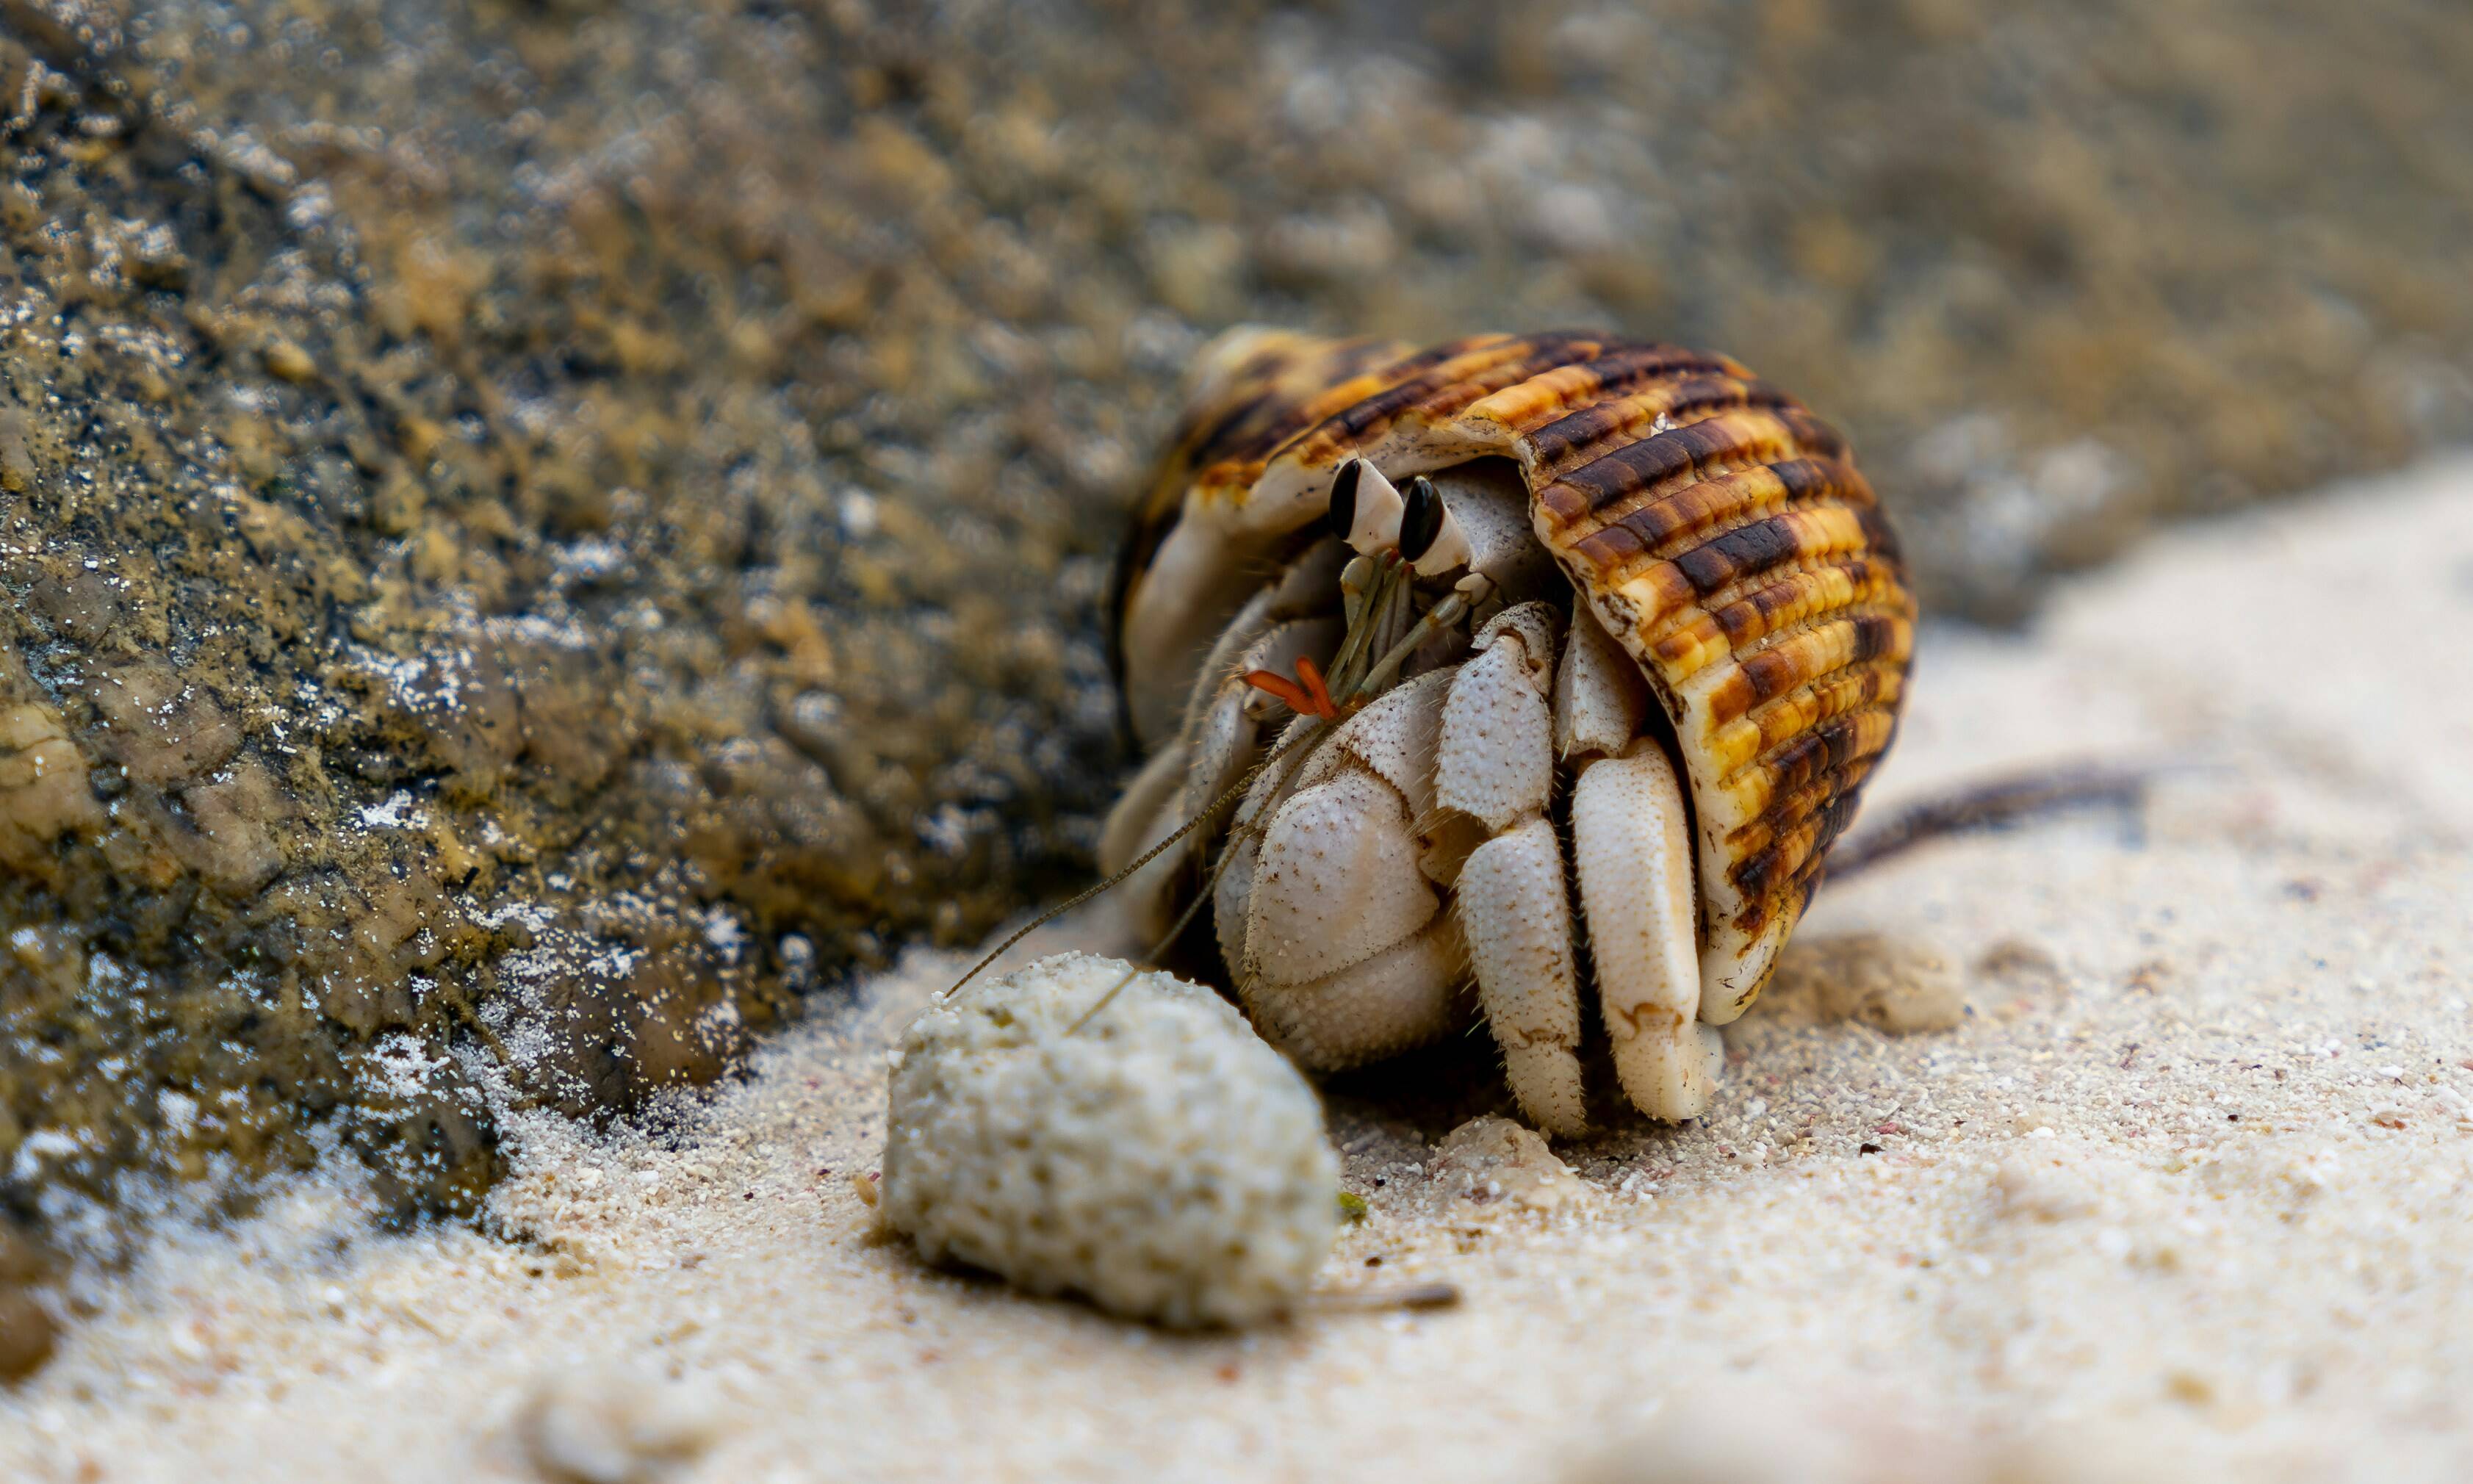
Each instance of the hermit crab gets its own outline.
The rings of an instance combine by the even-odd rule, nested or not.
[[[1677,1121],[1705,1112],[1723,1060],[1717,1032],[1758,994],[1897,725],[1916,611],[1896,542],[1838,433],[1729,358],[1603,334],[1487,335],[1427,348],[1249,328],[1208,348],[1189,382],[1188,413],[1125,546],[1114,610],[1115,654],[1129,730],[1148,759],[1106,822],[1102,867],[1126,872],[1135,922],[1168,938],[1204,912],[1234,991],[1263,1036],[1309,1069],[1336,1069],[1387,1056],[1485,1017],[1523,1112],[1552,1134],[1585,1129],[1581,991],[1593,983],[1623,1092],[1648,1115]]]

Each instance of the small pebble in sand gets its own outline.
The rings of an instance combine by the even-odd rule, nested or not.
[[[695,1392],[617,1368],[592,1367],[552,1374],[535,1389],[516,1421],[516,1432],[527,1459],[541,1477],[557,1484],[654,1484],[684,1472],[711,1443],[715,1428],[708,1404]]]
[[[1540,1210],[1550,1210],[1588,1199],[1593,1193],[1532,1128],[1500,1115],[1484,1115],[1459,1125],[1444,1137],[1429,1168],[1436,1186],[1479,1206],[1495,1202]]]
[[[1967,1014],[1963,981],[1953,957],[1928,941],[1868,933],[1801,937],[1790,942],[1781,956],[1768,996],[1782,1005],[1802,1002],[1818,1020],[1864,1019],[1893,1034],[1943,1030],[1958,1025]]]
[[[891,1078],[881,1211],[927,1261],[958,1261],[990,1270],[1037,1294],[1079,1293],[1111,1312],[1174,1327],[1243,1326],[1294,1308],[1319,1271],[1336,1233],[1336,1164],[1311,1088],[1214,993],[1160,971],[1136,972],[1119,960],[1075,953],[1053,956],[945,998],[908,1027]]]
[[[47,1274],[47,1265],[35,1244],[12,1231],[0,1217],[0,1386],[8,1386],[34,1375],[51,1358],[57,1344],[57,1328],[51,1315],[32,1290]]]
[[[21,1288],[0,1285],[0,1385],[12,1384],[33,1375],[50,1358],[56,1344],[55,1326],[49,1314],[30,1293]]]

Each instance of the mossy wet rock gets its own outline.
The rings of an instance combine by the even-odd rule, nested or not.
[[[511,1095],[592,1116],[714,1078],[806,989],[921,934],[970,937],[1026,896],[1025,876],[1076,859],[1111,750],[1089,605],[1102,562],[1042,531],[1024,547],[992,524],[970,557],[915,510],[864,560],[900,575],[877,591],[848,580],[849,465],[718,346],[744,325],[631,298],[641,276],[576,283],[592,250],[566,243],[564,293],[530,304],[517,327],[470,299],[504,265],[454,247],[444,201],[361,235],[334,214],[334,189],[242,136],[202,123],[221,102],[164,89],[119,35],[42,22],[45,7],[0,10],[0,90],[16,110],[0,133],[0,1202],[36,1213],[70,1193],[121,1194],[127,1172],[247,1174],[307,1164],[332,1133],[370,1161],[392,1210],[471,1210],[498,1168],[492,1111]],[[913,615],[970,607],[999,640]],[[660,258],[654,275],[708,282],[714,265]]]

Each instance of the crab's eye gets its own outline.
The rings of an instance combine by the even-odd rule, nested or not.
[[[1396,543],[1403,506],[1401,495],[1378,468],[1359,457],[1341,467],[1334,478],[1329,518],[1331,531],[1362,556],[1374,556]]]
[[[1407,492],[1399,529],[1398,548],[1403,558],[1413,562],[1425,555],[1440,533],[1445,514],[1443,503],[1431,481],[1421,474],[1413,480]]]
[[[1411,562],[1416,573],[1421,578],[1436,577],[1470,564],[1474,554],[1470,538],[1445,504],[1436,536],[1423,554]]]
[[[1352,458],[1337,470],[1333,483],[1327,519],[1328,534],[1344,542],[1349,541],[1355,523],[1359,484],[1365,462],[1360,458]]]

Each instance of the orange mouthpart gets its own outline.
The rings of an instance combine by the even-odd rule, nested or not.
[[[1331,697],[1319,668],[1309,658],[1300,657],[1296,662],[1297,679],[1293,680],[1269,670],[1260,669],[1249,672],[1244,678],[1246,684],[1274,696],[1298,714],[1314,716],[1326,720],[1338,720],[1340,713]]]

